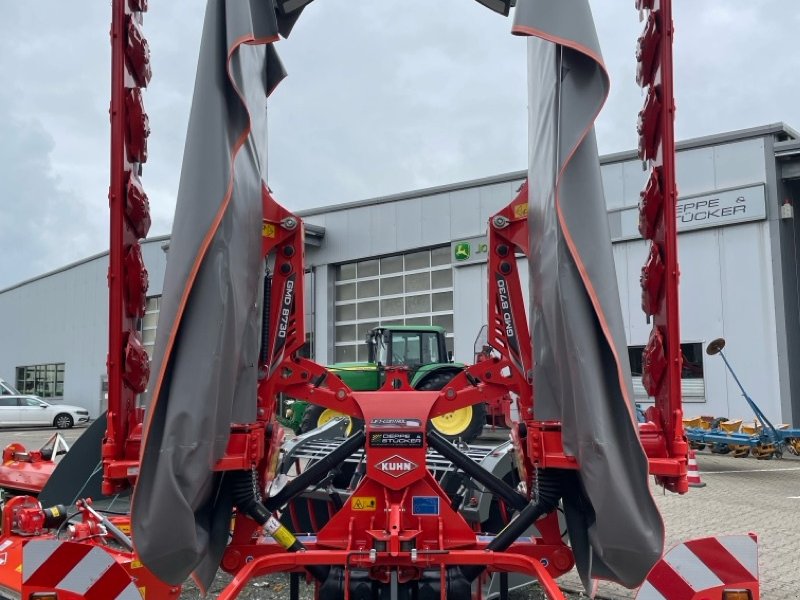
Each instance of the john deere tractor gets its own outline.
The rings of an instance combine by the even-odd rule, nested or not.
[[[404,366],[410,369],[409,378],[413,387],[420,390],[440,390],[464,368],[463,364],[451,362],[446,348],[444,328],[435,326],[386,326],[372,329],[367,333],[368,362],[337,363],[328,367],[329,371],[339,377],[354,391],[376,390],[382,385],[385,377],[384,367],[395,366]],[[486,422],[487,408],[485,404],[478,404],[433,418],[430,425],[448,439],[469,442],[479,436]],[[341,413],[309,403],[297,401],[291,405],[285,423],[302,434],[320,426]],[[348,433],[363,426],[362,422],[351,422]]]

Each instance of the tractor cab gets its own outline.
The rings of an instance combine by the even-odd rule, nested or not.
[[[409,326],[375,327],[367,333],[366,340],[368,351],[368,360],[370,364],[392,367],[405,366],[415,372],[423,366],[452,362],[452,356],[448,354],[444,329],[436,326],[417,327]]]

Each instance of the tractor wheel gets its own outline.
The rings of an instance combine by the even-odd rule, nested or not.
[[[435,431],[450,441],[460,440],[466,443],[470,443],[480,436],[486,423],[487,407],[486,403],[480,403],[432,418],[430,424]],[[436,372],[424,380],[415,388],[419,390],[441,390],[457,374],[452,371]]]
[[[344,416],[349,420],[345,433],[348,437],[353,433],[363,428],[363,422],[355,419],[355,427],[353,426],[354,420],[342,413],[313,404],[308,404],[304,412],[300,427],[301,435],[324,425],[332,419],[336,417]]]

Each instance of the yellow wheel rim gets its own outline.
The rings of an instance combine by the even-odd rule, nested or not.
[[[446,413],[432,419],[430,419],[435,429],[441,434],[452,437],[460,435],[467,431],[473,417],[473,412],[472,405],[458,410]]]
[[[337,411],[330,409],[325,409],[320,415],[317,422],[317,427],[321,427],[334,418],[339,417],[347,417],[347,426],[345,431],[345,435],[348,436],[351,434],[352,428],[352,421],[349,416],[343,414]]]

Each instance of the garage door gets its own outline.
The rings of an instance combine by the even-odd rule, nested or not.
[[[447,332],[447,344],[450,351],[453,347],[453,274],[449,246],[338,265],[336,269],[335,286],[335,362],[367,361],[367,351],[364,341],[367,331],[379,325],[436,325],[444,327]]]

